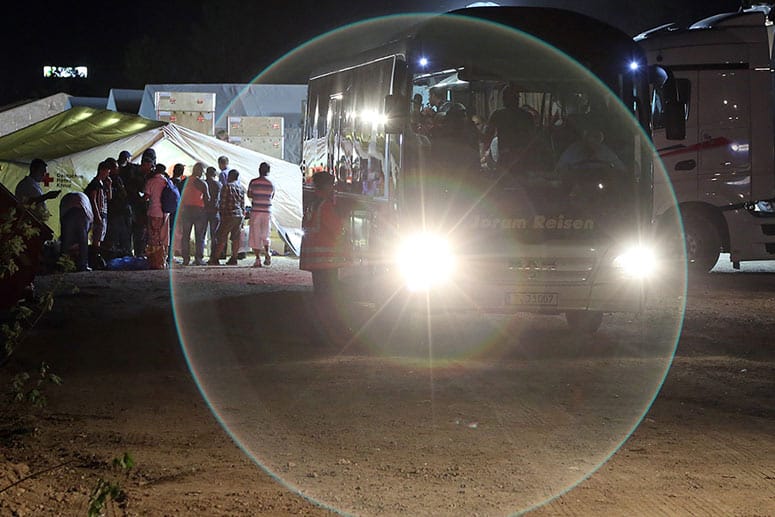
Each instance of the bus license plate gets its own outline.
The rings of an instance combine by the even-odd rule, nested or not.
[[[507,293],[506,301],[507,305],[526,306],[557,306],[558,302],[558,297],[557,293]]]

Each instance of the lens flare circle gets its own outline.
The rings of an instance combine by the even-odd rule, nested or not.
[[[194,380],[217,420],[247,455],[286,488],[321,506],[343,514],[502,515],[523,513],[561,496],[592,474],[618,450],[649,410],[671,364],[683,318],[686,283],[685,259],[663,251],[671,242],[682,242],[680,221],[673,221],[674,234],[633,235],[603,252],[590,246],[577,260],[598,266],[600,278],[584,278],[593,269],[564,270],[570,258],[539,261],[516,252],[552,246],[591,229],[613,236],[627,218],[609,214],[642,214],[642,207],[626,189],[604,202],[594,202],[620,186],[609,176],[620,164],[584,165],[589,181],[575,179],[576,168],[527,166],[535,151],[507,175],[482,160],[482,184],[506,185],[493,195],[475,181],[458,181],[456,161],[432,161],[424,188],[471,210],[443,213],[427,205],[415,224],[446,244],[454,270],[426,269],[419,279],[452,278],[440,288],[410,292],[380,280],[419,260],[424,252],[440,253],[428,239],[402,248],[396,259],[374,265],[375,281],[363,288],[362,298],[344,290],[323,303],[312,294],[310,277],[276,270],[298,267],[294,257],[277,259],[269,268],[229,267],[177,268],[170,271],[174,310],[181,346]],[[450,16],[432,33],[454,35],[461,48],[527,48],[535,59],[533,83],[523,85],[525,106],[544,106],[534,117],[547,131],[541,134],[558,164],[565,141],[564,123],[605,107],[605,142],[640,154],[623,158],[626,167],[656,153],[642,129],[611,90],[565,54],[531,36],[495,23]],[[319,65],[392,40],[398,33],[438,15],[407,15],[368,20],[313,39],[270,65],[251,84],[288,84],[320,73]],[[562,317],[567,297],[581,295],[562,286],[600,280],[614,297],[647,285],[640,312],[606,312],[596,335],[568,327]],[[477,300],[494,284],[502,298],[509,276],[497,277],[493,264],[526,281],[566,275],[556,286],[540,293],[505,289],[508,301],[543,304],[533,313],[499,313],[482,309]],[[443,84],[470,115],[496,98],[478,98],[471,92],[492,82],[496,61],[483,59],[480,64],[447,76]],[[415,56],[405,56],[414,65],[427,56],[413,86],[426,101],[433,78],[423,83],[420,74],[438,72],[449,57],[429,44]],[[369,166],[392,149],[382,140],[354,140],[349,153],[363,153],[360,165]],[[674,198],[664,170],[657,158],[653,170],[655,195]],[[349,93],[344,86],[335,94],[307,100],[327,104],[347,101]],[[432,310],[454,300],[468,301],[471,311]],[[409,144],[410,133],[403,134],[406,152],[425,152],[424,139]],[[566,83],[550,89],[551,74],[559,71]],[[313,127],[299,128],[299,138],[309,140]],[[641,74],[623,61],[623,75]],[[379,303],[360,303],[379,290]],[[321,142],[329,142],[320,116]],[[386,182],[400,181],[387,169]],[[567,321],[584,323],[583,313]],[[385,120],[367,129],[379,132]]]

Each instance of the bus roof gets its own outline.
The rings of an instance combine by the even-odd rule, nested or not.
[[[618,73],[633,60],[645,61],[642,49],[623,31],[604,22],[576,12],[561,9],[536,7],[475,7],[457,10],[423,19],[409,28],[402,29],[369,50],[351,55],[339,53],[339,59],[331,59],[332,53],[328,53],[323,66],[314,71],[311,77],[323,75],[393,54],[403,55],[410,60],[413,54],[426,47],[426,42],[441,41],[453,47],[458,56],[466,52],[477,59],[500,59],[496,55],[482,56],[479,45],[458,35],[449,33],[449,17],[460,17],[482,20],[520,31],[546,43],[568,55],[603,78],[610,72]],[[531,59],[526,50],[525,62]],[[511,48],[510,55],[517,49]]]

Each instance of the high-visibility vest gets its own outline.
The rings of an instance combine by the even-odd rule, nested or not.
[[[315,199],[308,208],[302,224],[304,233],[302,238],[300,258],[300,269],[309,271],[338,268],[346,262],[344,251],[342,247],[343,241],[343,229],[342,222],[335,210],[333,202],[327,199]]]

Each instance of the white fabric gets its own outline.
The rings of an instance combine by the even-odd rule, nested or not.
[[[250,216],[249,233],[249,245],[251,249],[258,250],[263,249],[264,246],[268,246],[271,244],[270,239],[270,215],[264,212],[251,212]]]

